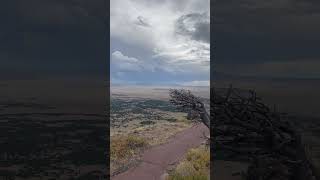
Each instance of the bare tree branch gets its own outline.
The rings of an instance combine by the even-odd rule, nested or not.
[[[309,174],[312,165],[307,159],[301,139],[301,135],[298,133],[297,128],[292,125],[283,114],[279,113],[275,107],[273,111],[264,104],[254,91],[242,91],[231,87],[228,89],[211,89],[211,97],[210,102],[211,110],[211,119],[212,127],[211,142],[214,148],[214,152],[218,151],[232,155],[233,159],[241,158],[245,158],[251,163],[246,176],[246,180],[255,180],[259,179],[263,180],[280,179],[288,180],[295,179],[300,180],[304,179],[309,180],[315,175]]]
[[[202,99],[192,94],[190,90],[180,89],[179,90],[175,89],[170,89],[170,98],[171,96],[170,102],[178,108],[182,110],[183,111],[193,111],[199,115],[200,117],[201,122],[205,124],[209,129],[210,127],[210,118],[205,108],[204,103],[200,100]]]

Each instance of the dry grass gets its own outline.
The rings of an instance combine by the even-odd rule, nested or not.
[[[141,137],[144,137],[148,143],[152,146],[162,144],[166,142],[167,142],[168,138],[169,138],[181,131],[190,127],[193,125],[191,121],[186,119],[186,113],[175,113],[167,112],[162,115],[163,119],[152,121],[156,123],[145,125],[140,124],[142,123],[141,119],[134,119],[127,123],[126,126],[122,126],[118,128],[111,128],[110,131],[111,136],[117,137],[118,136],[124,136],[130,134]],[[168,121],[164,119],[171,118],[175,120],[173,121]]]
[[[110,150],[110,174],[113,175],[114,173],[118,173],[125,170],[129,167],[136,163],[139,158],[139,155],[142,150],[148,146],[149,146],[149,144],[146,139],[138,136],[132,135],[124,135],[120,136],[116,136],[118,137],[113,136],[111,137]]]
[[[208,147],[201,146],[201,147],[194,149],[189,150],[189,151],[186,155],[185,159],[179,164],[173,172],[171,172],[167,179],[168,180],[206,180],[209,178],[210,166],[210,151]]]
[[[148,144],[145,139],[137,136],[129,135],[128,136],[124,136],[116,137],[111,138],[110,151],[111,157],[111,161],[116,161],[120,159],[129,158],[129,157],[134,155],[140,150],[143,148],[145,148]]]
[[[177,133],[192,126],[192,124],[188,119],[187,121],[185,113],[176,113],[166,112],[163,120],[156,120],[154,124],[142,125],[140,119],[134,119],[128,122],[126,126],[122,126],[118,128],[112,128],[110,133],[111,137],[110,150],[110,174],[116,174],[122,172],[135,165],[139,162],[141,149],[142,150],[148,147],[164,143],[171,137]],[[172,118],[176,120],[175,122],[170,122],[165,120],[165,118]]]

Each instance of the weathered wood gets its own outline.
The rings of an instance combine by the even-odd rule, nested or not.
[[[311,165],[307,158],[300,139],[301,135],[297,132],[297,128],[293,126],[283,114],[278,112],[274,105],[273,110],[264,104],[254,91],[249,91],[245,92],[231,87],[226,90],[211,89],[211,120],[213,132],[211,136],[211,143],[216,151],[231,152],[239,157],[247,157],[247,161],[252,163],[246,174],[246,180],[265,180],[278,179],[291,180],[295,179],[300,180],[311,180],[313,175]]]

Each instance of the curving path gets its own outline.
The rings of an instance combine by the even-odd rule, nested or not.
[[[209,135],[209,129],[201,123],[199,123],[179,133],[174,136],[166,143],[161,145],[155,146],[145,151],[142,155],[142,162],[138,166],[130,168],[130,169],[122,173],[115,176],[111,177],[111,180],[162,180],[167,169],[171,166],[176,163],[183,158],[184,154],[191,148],[199,146],[204,140],[205,142],[204,135]]]

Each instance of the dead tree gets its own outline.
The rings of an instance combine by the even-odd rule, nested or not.
[[[170,102],[178,108],[182,110],[182,111],[186,111],[190,113],[195,113],[199,114],[201,122],[209,128],[210,128],[210,116],[209,116],[207,111],[206,111],[204,103],[200,100],[202,99],[192,94],[190,90],[180,89],[181,90],[174,89],[170,89],[170,98],[171,96]]]
[[[195,96],[188,90],[183,89],[179,90],[174,89],[170,90],[170,94],[171,98],[170,102],[182,110],[190,112],[191,111],[198,112],[200,116],[200,120],[209,128],[211,123],[212,132],[210,140],[213,148],[213,153],[220,152],[227,155],[228,160],[243,161],[247,161],[250,165],[245,175],[245,180],[312,180],[319,179],[318,175],[315,173],[313,164],[309,160],[305,151],[305,147],[301,140],[301,136],[294,125],[288,120],[286,115],[276,111],[276,109],[271,110],[268,106],[263,103],[261,98],[258,97],[254,91],[245,91],[231,87],[228,89],[211,89],[210,108],[210,118],[200,98]]]
[[[225,154],[229,154],[229,160],[241,160],[251,163],[246,174],[246,180],[271,180],[275,179],[292,180],[311,180],[316,176],[312,171],[312,165],[308,160],[305,151],[304,146],[301,141],[301,137],[295,126],[288,121],[285,115],[271,109],[262,102],[261,98],[258,97],[254,91],[244,91],[230,87],[229,89],[211,89],[211,97],[210,102],[211,110],[211,123],[212,127],[211,142],[214,148],[213,151],[214,153],[219,151]]]

